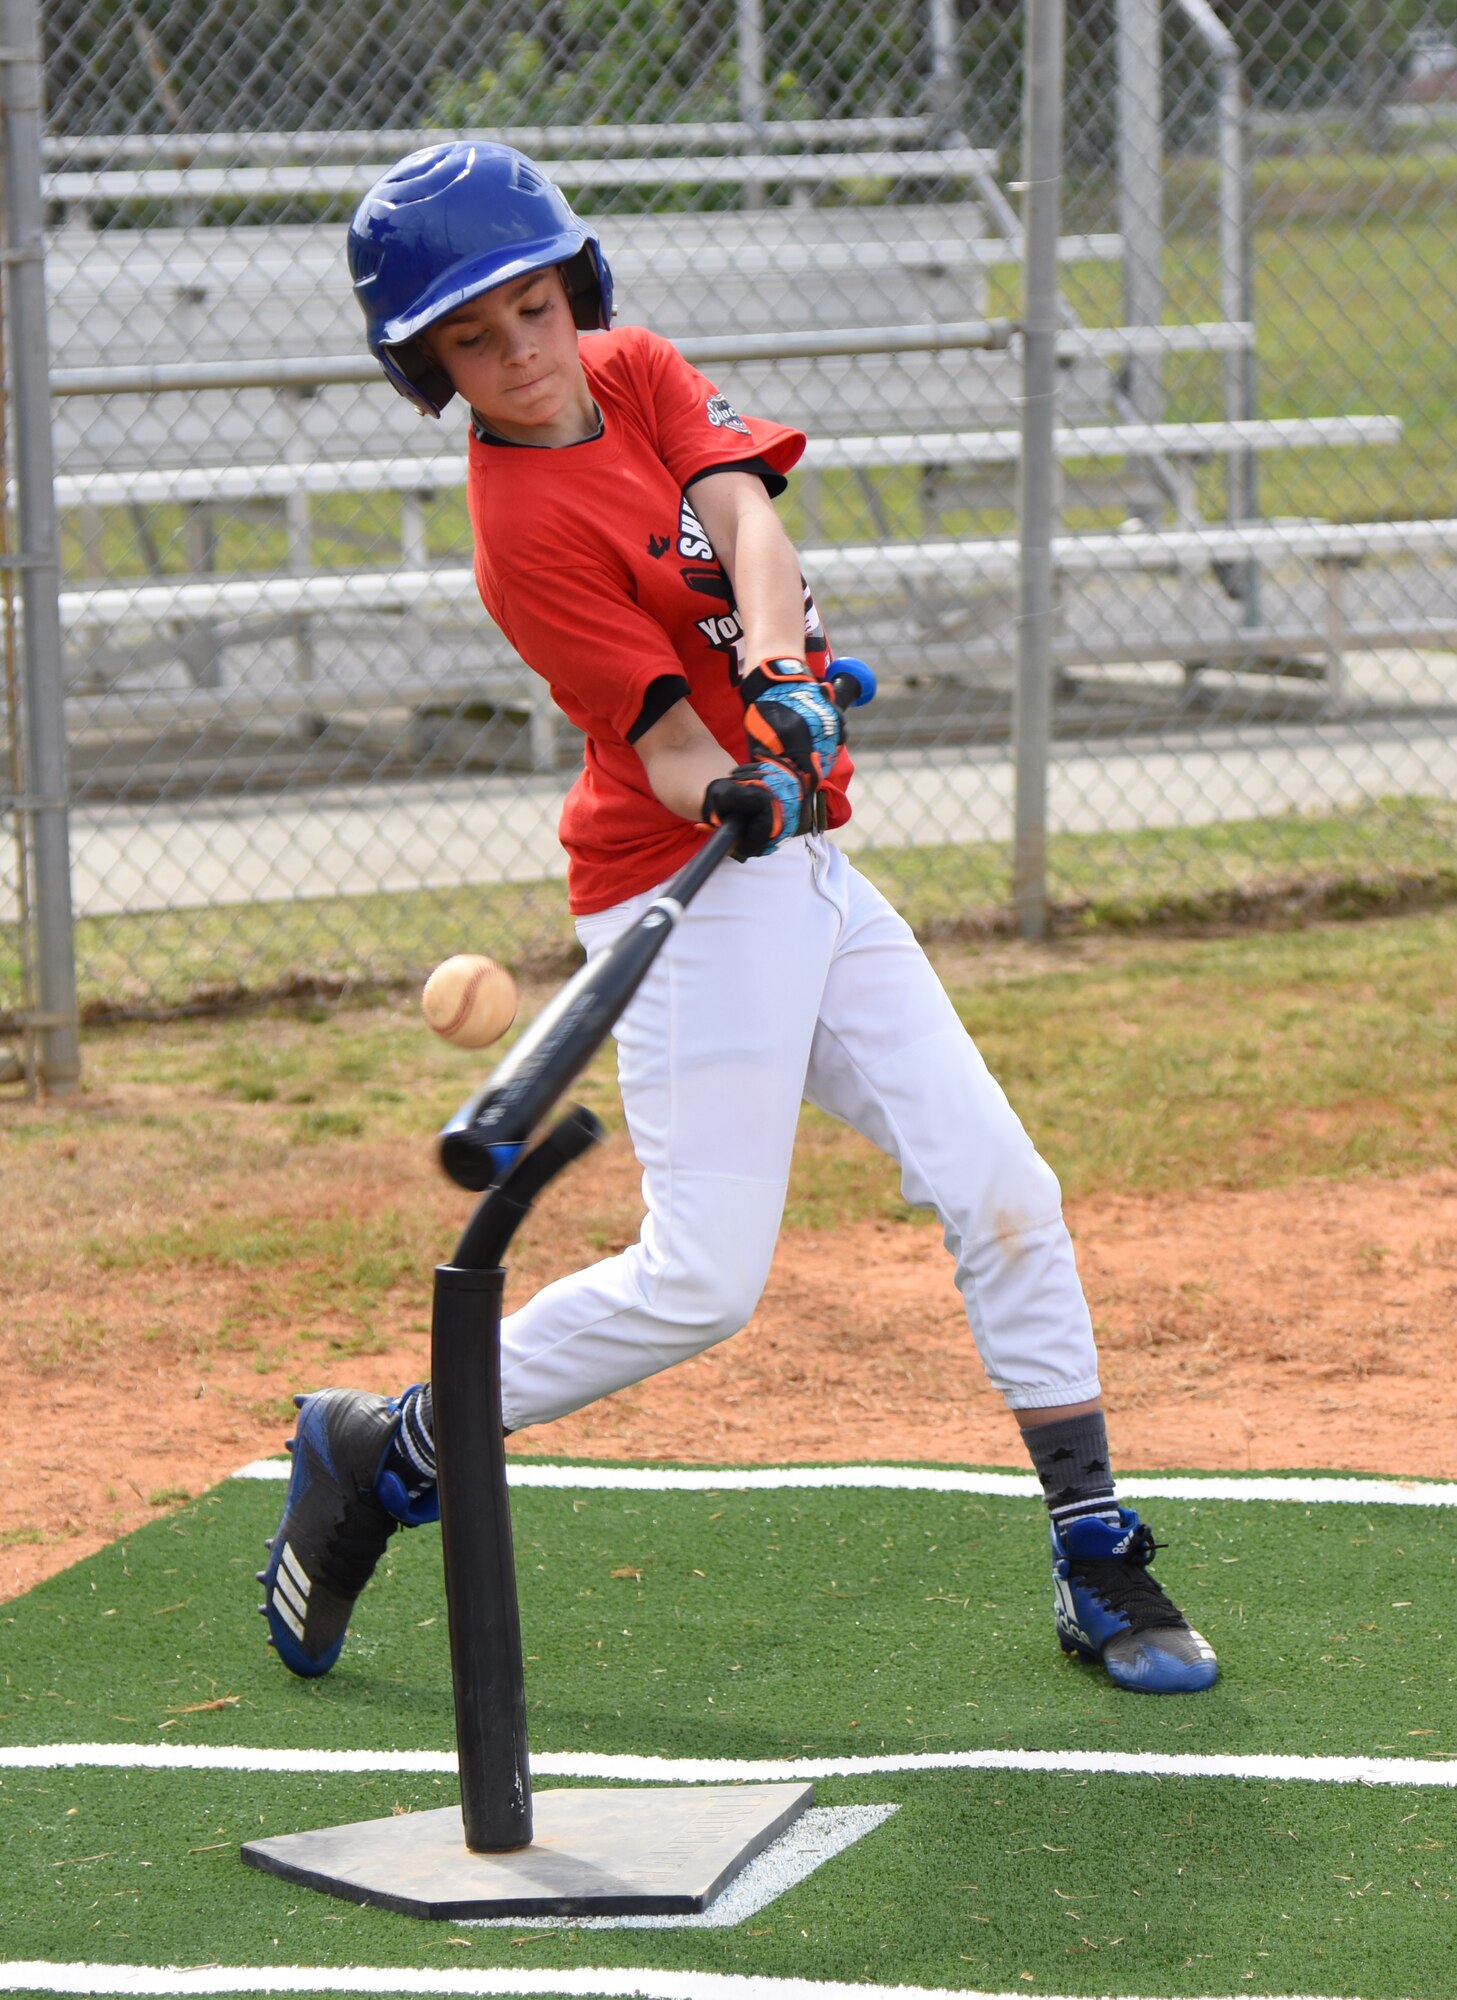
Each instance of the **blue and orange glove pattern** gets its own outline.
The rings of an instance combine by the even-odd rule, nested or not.
[[[739,684],[746,707],[746,730],[752,755],[786,761],[798,770],[815,788],[830,774],[844,740],[844,720],[828,683],[814,678],[803,661],[792,657],[762,660]]]
[[[767,757],[735,768],[728,776],[714,780],[707,788],[702,807],[702,819],[712,827],[733,823],[739,831],[732,855],[741,861],[767,854],[812,825],[814,786],[795,766],[776,758]]]

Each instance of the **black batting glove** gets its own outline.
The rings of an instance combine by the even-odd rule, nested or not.
[[[773,758],[765,758],[735,768],[728,776],[714,780],[707,788],[702,807],[702,819],[713,827],[731,823],[739,830],[732,856],[741,861],[768,853],[811,826],[814,785],[792,765]]]

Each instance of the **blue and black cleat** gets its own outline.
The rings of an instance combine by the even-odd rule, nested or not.
[[[266,1597],[259,1609],[269,1624],[271,1643],[288,1669],[303,1677],[317,1677],[329,1671],[339,1657],[356,1600],[370,1578],[396,1525],[417,1525],[440,1518],[436,1488],[411,1498],[398,1474],[385,1467],[399,1424],[399,1401],[364,1392],[333,1389],[294,1398],[300,1412],[295,1437],[287,1444],[293,1459],[282,1518],[269,1547],[271,1560],[258,1576]]]
[[[1132,1510],[1120,1509],[1120,1523],[1090,1515],[1051,1529],[1056,1629],[1063,1651],[1102,1665],[1116,1685],[1125,1689],[1155,1693],[1199,1692],[1214,1684],[1218,1670],[1215,1652],[1191,1626],[1148,1572],[1157,1545],[1151,1531]]]

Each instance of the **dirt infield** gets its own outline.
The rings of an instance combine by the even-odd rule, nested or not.
[[[1100,1341],[1117,1461],[1136,1468],[1328,1468],[1457,1477],[1457,1395],[1450,1358],[1457,1305],[1457,1172],[1327,1183],[1180,1198],[1105,1196],[1068,1205]],[[328,1338],[327,1314],[302,1344],[275,1312],[260,1312],[247,1268],[178,1266],[158,1271],[57,1269],[42,1286],[9,1287],[0,1342],[8,1400],[0,1456],[0,1597],[17,1593],[223,1477],[245,1460],[281,1449],[291,1390],[341,1382],[394,1390],[428,1370],[428,1269],[386,1291],[367,1341]],[[1026,1468],[1012,1423],[982,1378],[934,1225],[915,1223],[785,1232],[766,1296],[750,1328],[720,1349],[512,1444],[516,1452],[744,1464],[790,1460],[945,1460]],[[631,1162],[615,1147],[578,1171],[571,1204],[549,1196],[512,1257],[512,1288],[532,1285],[583,1257],[576,1215],[610,1218],[591,1255],[613,1247],[634,1225]],[[397,1171],[329,1192],[366,1216],[401,1198]],[[434,1193],[446,1244],[447,1196]]]

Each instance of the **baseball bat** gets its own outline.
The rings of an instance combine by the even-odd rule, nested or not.
[[[698,890],[732,849],[738,831],[731,825],[719,826],[640,917],[602,955],[582,967],[541,1012],[486,1081],[440,1130],[440,1163],[453,1182],[476,1193],[489,1187],[538,1123],[601,1046]],[[835,659],[830,677],[835,699],[843,709],[864,704],[874,698],[875,674],[859,659]]]

